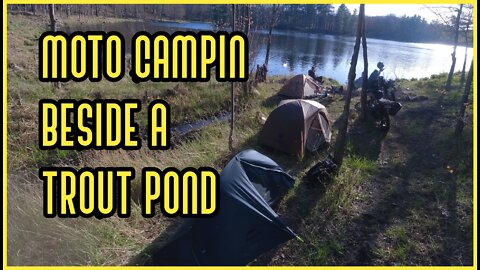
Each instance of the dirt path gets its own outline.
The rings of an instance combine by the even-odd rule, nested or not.
[[[420,211],[431,211],[431,201],[435,199],[432,194],[423,194],[413,188],[418,184],[413,182],[421,181],[416,174],[420,171],[434,169],[437,165],[432,162],[433,145],[431,141],[432,131],[428,128],[438,113],[433,102],[422,102],[422,104],[416,104],[416,108],[409,108],[410,104],[406,104],[406,108],[393,119],[390,133],[382,140],[378,142],[378,156],[377,161],[381,169],[362,189],[366,190],[369,196],[366,200],[357,202],[355,208],[360,210],[360,214],[351,221],[347,243],[351,247],[346,254],[338,259],[348,265],[396,264],[402,262],[389,262],[385,256],[394,246],[399,244],[396,235],[386,235],[387,228],[397,223],[405,223],[411,209],[415,207],[415,203],[421,201]],[[423,131],[413,134],[408,132],[408,126],[423,127]],[[422,262],[411,257],[405,261],[414,264]],[[351,142],[362,144],[362,140],[354,137]],[[374,158],[369,152],[367,158]],[[429,260],[433,258],[422,258]]]

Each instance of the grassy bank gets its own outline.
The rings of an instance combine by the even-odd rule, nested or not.
[[[356,123],[356,113],[352,116],[346,160],[339,174],[331,183],[310,187],[305,186],[301,179],[309,168],[325,157],[328,149],[301,158],[286,155],[258,146],[256,136],[262,126],[256,115],[260,112],[267,115],[276,107],[278,99],[273,97],[283,84],[284,78],[275,77],[258,87],[252,97],[238,99],[241,109],[236,119],[235,150],[228,150],[228,123],[215,123],[195,133],[168,151],[151,151],[146,148],[136,151],[39,151],[37,147],[37,108],[39,98],[86,98],[139,98],[144,109],[153,99],[163,98],[172,106],[172,123],[190,122],[226,111],[229,107],[229,85],[213,81],[206,83],[149,83],[135,84],[127,77],[119,82],[81,83],[64,83],[60,89],[54,89],[51,84],[39,82],[37,76],[37,39],[46,28],[46,16],[9,16],[8,33],[8,204],[8,263],[23,265],[112,265],[125,264],[175,221],[161,216],[150,219],[141,218],[138,203],[139,189],[134,185],[132,217],[125,219],[114,217],[106,219],[45,219],[42,214],[42,188],[37,177],[39,167],[49,165],[84,167],[132,166],[139,172],[144,166],[189,168],[209,165],[220,171],[228,160],[239,151],[252,147],[274,159],[297,180],[295,186],[279,205],[278,212],[306,242],[292,240],[260,257],[251,264],[292,265],[399,264],[403,265],[456,264],[472,264],[472,198],[472,106],[468,107],[467,127],[461,137],[452,136],[461,93],[457,76],[454,82],[457,87],[448,94],[441,90],[446,76],[441,75],[422,80],[400,81],[399,86],[412,96],[426,96],[415,101],[402,101],[404,107],[393,120],[389,134],[382,134],[372,127]],[[334,96],[324,102],[333,120],[339,118],[343,106],[342,96]],[[146,115],[140,115],[137,121],[144,128]]]
[[[422,80],[400,81],[400,87],[407,93],[421,98],[411,101],[404,95],[401,101],[405,107],[392,120],[392,126],[388,134],[379,134],[376,130],[354,122],[349,129],[348,160],[335,181],[314,191],[307,187],[297,188],[294,195],[286,200],[282,215],[287,218],[291,218],[296,230],[308,240],[304,243],[292,241],[266,257],[269,264],[280,265],[325,265],[472,265],[473,205],[473,151],[471,106],[467,119],[467,127],[461,136],[454,136],[453,132],[461,94],[458,89],[448,93],[441,89],[447,77],[442,75]],[[260,259],[259,263],[264,264],[265,260]]]

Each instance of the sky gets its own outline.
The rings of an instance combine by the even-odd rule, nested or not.
[[[404,16],[402,15],[412,16],[416,14],[424,18],[429,22],[433,20],[437,19],[436,15],[425,6],[433,8],[444,7],[449,5],[430,4],[426,5],[422,4],[366,4],[365,9],[367,16],[382,16],[386,15],[393,14],[397,16]],[[352,13],[354,9],[358,10],[359,6],[358,4],[348,4],[346,5]],[[337,8],[340,5],[336,5]]]

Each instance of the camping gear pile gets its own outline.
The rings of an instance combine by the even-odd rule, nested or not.
[[[307,172],[305,176],[305,180],[308,184],[323,183],[330,180],[338,168],[337,164],[334,162],[332,157],[330,157],[326,159],[321,161],[315,165]]]

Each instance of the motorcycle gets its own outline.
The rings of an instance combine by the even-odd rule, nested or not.
[[[373,118],[377,127],[382,131],[387,132],[390,128],[390,116],[395,116],[402,107],[402,105],[395,101],[395,94],[394,92],[395,88],[394,81],[390,80],[386,81],[383,77],[379,77],[377,86],[367,90],[367,107],[370,114]]]

